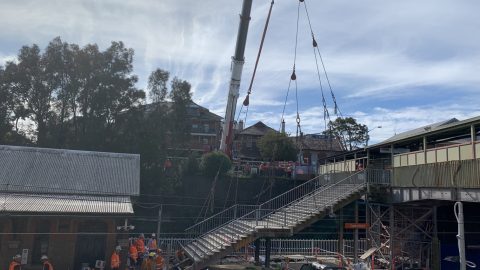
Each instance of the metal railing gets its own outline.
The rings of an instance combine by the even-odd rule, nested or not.
[[[186,229],[185,228],[185,233],[192,237],[197,237],[206,233],[222,226],[230,222],[231,221],[243,216],[248,213],[256,209],[257,205],[242,205],[236,204],[234,205],[195,224]]]
[[[391,183],[391,176],[392,172],[391,170],[373,169],[367,169],[366,172],[366,177],[368,184],[375,185],[390,185]]]
[[[332,254],[343,250],[343,255],[347,257],[354,257],[354,240],[348,239],[343,239],[343,248],[340,244],[340,241],[336,239],[271,239],[271,255],[275,256],[288,255],[320,256],[331,256]],[[255,245],[252,243],[246,247],[242,248],[234,253],[233,255],[246,255],[253,256]],[[368,248],[368,243],[366,239],[360,239],[358,242],[358,254],[364,253]],[[265,246],[265,239],[259,240],[260,246],[260,254],[265,254],[266,247]]]
[[[343,251],[343,255],[347,257],[352,257],[354,253],[354,240],[348,239],[343,239],[343,247],[339,246],[340,242],[336,239],[271,239],[271,255],[293,255],[316,256],[325,256],[329,255],[333,252]],[[158,242],[164,257],[174,257],[177,250],[178,250],[195,239],[190,238],[160,238]],[[250,244],[234,252],[232,255],[241,256],[253,256],[254,250],[254,243],[250,243]],[[364,253],[368,248],[368,243],[366,239],[360,239],[358,242],[358,254]],[[259,240],[260,246],[260,254],[265,254],[265,239]]]
[[[330,175],[322,175],[314,178],[282,194],[270,200],[265,202],[258,206],[258,210],[267,209],[274,211],[292,204],[306,198],[307,195],[311,195],[318,192],[322,192],[322,196],[327,197],[331,199],[335,199],[339,197],[338,194],[346,191],[350,191],[352,187],[351,185],[365,185],[365,176],[363,171],[360,171],[345,178],[341,178],[334,174]],[[315,196],[312,197],[315,206],[317,202]],[[338,186],[338,188],[333,188],[334,186]],[[338,185],[342,183],[342,186]]]

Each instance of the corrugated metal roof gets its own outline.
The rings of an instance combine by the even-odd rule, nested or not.
[[[383,141],[379,143],[373,144],[367,148],[372,148],[387,144],[410,139],[422,136],[427,136],[435,133],[442,132],[446,130],[453,129],[466,125],[469,125],[480,121],[480,116],[470,118],[463,120],[459,121],[458,119],[454,118],[449,119],[444,121],[435,123],[398,134],[389,138],[389,139]]]
[[[60,213],[64,214],[71,213],[89,213],[108,214],[133,214],[133,209],[129,196],[106,197],[94,196],[83,196],[79,195],[75,196],[69,195],[57,195],[35,194],[24,194],[0,193],[0,212],[22,212],[37,213],[41,212],[46,213]]]
[[[140,183],[140,155],[124,154],[57,149],[10,146],[0,145],[0,191],[57,194],[86,194],[139,195]]]

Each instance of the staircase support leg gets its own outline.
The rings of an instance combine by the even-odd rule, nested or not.
[[[260,256],[260,239],[256,239],[254,242],[255,249],[254,252],[254,257],[255,265],[260,265],[259,254]]]
[[[358,243],[359,233],[358,229],[355,229],[354,234],[354,263],[357,263],[358,261]],[[359,200],[355,201],[355,210],[354,208],[355,214],[355,223],[358,223],[359,221],[359,214],[358,201]]]
[[[265,239],[265,268],[268,269],[270,268],[270,264],[271,246],[271,237],[270,239],[269,237]]]

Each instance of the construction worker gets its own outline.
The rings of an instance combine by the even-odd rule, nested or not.
[[[40,261],[41,259],[42,265],[42,270],[52,270],[54,269],[52,264],[49,261],[49,259],[47,255],[42,255]]]
[[[162,251],[161,249],[157,249],[157,253],[155,261],[156,263],[156,270],[163,270],[164,266],[164,259],[162,255],[161,256]]]
[[[144,255],[146,255],[145,240],[144,234],[142,233],[138,236],[140,237],[136,239],[135,244],[138,254],[138,265],[142,265],[142,260],[143,262]]]
[[[21,258],[22,258],[20,254],[18,254],[14,256],[12,262],[10,263],[9,268],[8,270],[21,270]]]
[[[131,242],[129,249],[129,255],[130,265],[133,270],[138,264],[138,252],[136,246],[132,243]]]
[[[120,259],[119,254],[121,250],[121,247],[119,246],[118,245],[115,249],[115,250],[111,256],[111,262],[110,266],[112,270],[119,270],[120,268]]]
[[[157,242],[155,233],[152,233],[152,235],[147,244],[148,250],[150,252],[156,252],[157,250]]]
[[[154,260],[156,255],[155,252],[150,252],[148,258],[147,258],[143,261],[141,266],[141,270],[155,270],[155,267],[156,265]]]

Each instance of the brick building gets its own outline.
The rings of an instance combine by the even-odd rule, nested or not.
[[[139,155],[38,148],[9,146],[0,146],[0,267],[6,268],[15,254],[21,254],[24,249],[28,250],[27,264],[21,269],[41,269],[40,257],[43,253],[49,256],[56,269],[79,269],[84,262],[93,267],[96,260],[108,260],[119,239],[127,236],[118,234],[117,226],[123,225],[124,218],[133,215],[132,198],[139,195],[140,181],[140,159]]]

